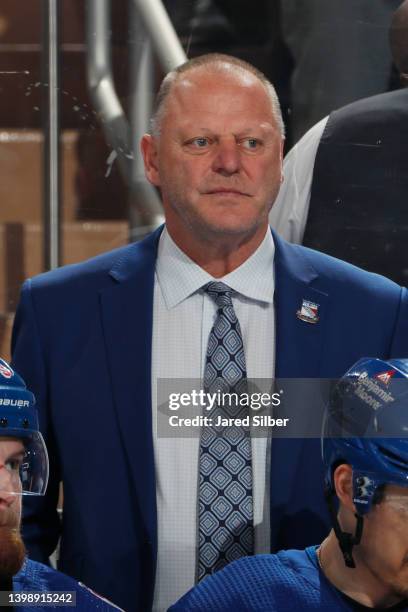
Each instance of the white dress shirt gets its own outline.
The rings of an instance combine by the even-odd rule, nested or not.
[[[285,239],[293,243],[302,244],[309,208],[314,165],[318,147],[328,119],[327,116],[311,128],[288,153],[285,158],[283,167],[284,181],[269,216],[270,225]]]
[[[154,612],[162,612],[194,585],[196,574],[198,528],[197,524],[199,445],[199,429],[193,438],[166,438],[157,436],[157,379],[165,378],[202,380],[208,339],[216,314],[216,304],[201,288],[212,280],[222,281],[234,290],[233,305],[242,330],[248,378],[272,379],[274,375],[275,355],[275,327],[273,297],[274,291],[274,244],[270,230],[254,254],[239,267],[222,278],[214,279],[180,250],[164,228],[160,240],[155,274],[152,352],[152,406],[156,481],[158,556],[153,608]],[[252,447],[255,553],[264,553],[270,551],[269,496],[269,439],[252,437]]]

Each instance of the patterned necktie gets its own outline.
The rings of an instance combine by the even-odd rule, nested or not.
[[[236,419],[248,416],[248,406],[241,407],[236,401],[230,405],[215,405],[207,415],[212,419],[213,426],[203,427],[201,432],[199,466],[199,532],[198,581],[222,568],[230,562],[243,556],[253,554],[254,547],[251,447],[251,439],[248,431],[239,426],[215,427],[219,416]],[[211,282],[203,288],[215,302],[218,308],[216,319],[209,335],[204,376],[204,391],[212,393],[243,393],[247,389],[245,356],[240,326],[233,307],[231,298],[232,290],[221,282]]]

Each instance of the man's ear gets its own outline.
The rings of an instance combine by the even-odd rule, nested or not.
[[[146,177],[150,183],[157,187],[160,187],[160,182],[158,166],[158,158],[157,141],[151,134],[144,134],[141,140],[140,147],[144,162],[145,172]]]
[[[281,170],[280,183],[282,184],[284,180],[283,167],[284,147],[285,142],[285,138],[282,138],[280,146],[280,162]]]
[[[335,470],[333,476],[333,480],[336,493],[340,503],[354,513],[356,512],[353,500],[353,486],[352,467],[347,464],[340,464]]]

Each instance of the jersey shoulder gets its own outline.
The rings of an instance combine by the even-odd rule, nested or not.
[[[121,609],[113,604],[74,579],[50,567],[35,561],[27,559],[22,568],[13,579],[13,590],[18,593],[23,591],[40,593],[59,592],[73,593],[76,600],[76,607],[85,611],[97,610],[103,612],[113,611]],[[39,606],[38,610],[42,610]]]
[[[234,562],[201,583],[178,602],[169,612],[193,611],[202,612],[209,610],[216,612],[250,612],[284,612],[295,609],[306,610],[327,609],[319,607],[323,604],[328,607],[339,602],[328,582],[322,587],[319,569],[313,563],[305,551],[290,550],[271,555],[258,555],[254,557],[246,557]]]

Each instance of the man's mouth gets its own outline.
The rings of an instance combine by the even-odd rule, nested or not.
[[[243,196],[250,197],[250,195],[249,194],[239,190],[235,189],[228,188],[224,188],[220,187],[221,188],[216,188],[209,190],[204,193],[207,195],[230,195]]]

